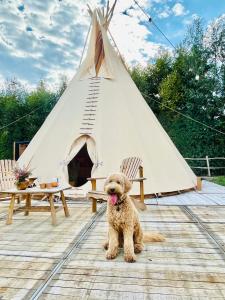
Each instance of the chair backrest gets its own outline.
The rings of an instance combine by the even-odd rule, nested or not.
[[[15,167],[16,162],[13,160],[0,160],[0,190],[8,189],[14,187],[15,178],[13,172],[13,170]]]
[[[137,176],[138,171],[140,167],[141,165],[142,167],[142,160],[138,157],[130,157],[123,160],[120,168],[120,172],[124,173],[129,179],[135,179]]]

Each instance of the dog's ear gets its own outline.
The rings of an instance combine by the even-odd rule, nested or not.
[[[132,186],[131,180],[130,182],[127,177],[124,175],[124,192],[127,193],[131,190]]]

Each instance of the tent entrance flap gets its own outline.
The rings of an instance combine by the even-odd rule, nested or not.
[[[93,163],[88,153],[87,147],[87,143],[85,143],[78,153],[75,156],[70,162],[68,165],[68,169],[69,181],[70,185],[77,187],[84,185],[87,181],[87,178],[91,177],[91,172],[93,167]]]

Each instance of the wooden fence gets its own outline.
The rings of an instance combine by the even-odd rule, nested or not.
[[[204,158],[185,158],[185,160],[190,161],[205,161],[206,166],[191,166],[192,169],[200,169],[207,170],[207,173],[210,178],[211,176],[211,170],[220,170],[224,169],[225,171],[225,157],[215,157],[211,158],[207,156]],[[210,163],[212,161],[218,161],[221,160],[224,162],[224,166],[211,166]]]

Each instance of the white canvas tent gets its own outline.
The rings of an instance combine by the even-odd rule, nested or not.
[[[33,170],[34,174],[43,180],[58,177],[63,181],[68,182],[68,165],[85,145],[90,159],[93,165],[90,175],[95,177],[107,175],[118,170],[123,159],[132,156],[138,156],[143,160],[144,176],[148,178],[145,184],[145,194],[168,192],[192,188],[196,186],[196,177],[156,118],[132,80],[121,59],[111,44],[107,34],[108,25],[111,19],[114,7],[104,12],[100,9],[89,11],[92,19],[90,35],[86,58],[64,93],[19,160],[19,166],[29,165]],[[90,187],[88,182],[81,187],[87,191]],[[134,185],[132,193],[137,194],[139,189]]]

